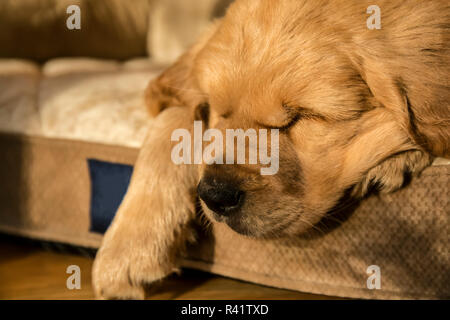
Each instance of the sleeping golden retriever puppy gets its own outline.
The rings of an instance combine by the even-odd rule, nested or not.
[[[149,86],[147,93],[150,112],[158,117],[140,154],[129,190],[98,253],[93,272],[94,287],[98,296],[105,298],[144,298],[143,285],[162,278],[177,269],[177,255],[191,236],[189,225],[194,217],[196,189],[205,214],[213,220],[221,221],[237,232],[248,236],[266,238],[298,235],[315,224],[337,205],[344,193],[361,198],[373,184],[382,192],[391,192],[403,186],[405,174],[417,174],[436,157],[450,157],[450,126],[450,63],[449,59],[450,9],[448,1],[377,1],[381,14],[381,29],[369,29],[366,23],[370,1],[242,0],[232,4],[224,18],[216,23],[193,48]],[[279,171],[272,175],[260,175],[260,169],[264,164],[221,164],[177,165],[171,161],[171,133],[178,128],[193,130],[194,119],[203,121],[203,128],[214,128],[224,133],[228,129],[279,129],[278,150]],[[233,148],[218,156],[224,158]]]

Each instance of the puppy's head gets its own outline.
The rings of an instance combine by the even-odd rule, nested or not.
[[[401,186],[405,172],[415,172],[429,164],[432,155],[449,156],[448,62],[444,42],[420,37],[420,30],[415,30],[417,39],[409,34],[408,21],[399,23],[395,12],[384,6],[383,34],[375,35],[365,27],[365,5],[334,6],[329,3],[266,0],[262,1],[237,1],[229,10],[225,18],[219,22],[176,64],[148,87],[150,106],[154,114],[173,103],[190,106],[202,121],[205,129],[216,129],[214,139],[222,139],[223,151],[214,150],[212,156],[224,163],[203,164],[199,180],[198,191],[205,213],[216,220],[224,222],[239,233],[255,237],[276,237],[300,233],[314,225],[330,211],[348,190],[355,197],[363,197],[372,183],[382,190],[391,191]],[[257,134],[256,146],[251,144],[249,136],[244,137],[246,162],[227,164],[226,157],[237,154],[238,138],[231,147],[226,133],[231,129]],[[261,154],[261,141],[265,141],[267,156],[278,165],[273,174],[260,174],[274,163],[264,161],[250,162],[252,149]],[[419,40],[423,47],[434,46],[433,56],[415,48]],[[424,16],[413,24],[427,23],[428,17]],[[428,67],[430,63],[440,67],[431,72]],[[436,8],[427,8],[435,13],[434,20],[439,19]]]

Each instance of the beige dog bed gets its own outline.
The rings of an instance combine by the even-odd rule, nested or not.
[[[146,60],[137,60],[121,63],[83,59],[50,60],[42,69],[29,62],[0,60],[0,147],[1,153],[0,182],[0,231],[15,235],[91,248],[98,248],[104,230],[112,217],[114,207],[119,203],[148,124],[142,93],[147,82],[159,72],[159,68]],[[381,196],[374,195],[362,202],[353,213],[334,218],[341,220],[333,226],[328,226],[323,233],[313,233],[298,239],[287,241],[259,241],[243,238],[220,225],[215,226],[212,232],[206,232],[197,245],[190,247],[188,256],[184,258],[184,266],[271,286],[321,294],[361,298],[450,298],[449,209],[449,190],[450,162],[445,160],[438,160],[407,187],[393,194]],[[367,289],[367,268],[373,265],[379,266],[381,275],[381,289]],[[115,185],[117,181],[118,190],[101,189],[106,185]]]

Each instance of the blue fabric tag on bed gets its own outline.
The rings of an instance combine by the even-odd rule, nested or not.
[[[92,159],[88,159],[88,164],[91,181],[90,231],[104,234],[113,219],[116,212],[123,199],[129,184],[133,170],[132,166],[128,165],[113,163]]]

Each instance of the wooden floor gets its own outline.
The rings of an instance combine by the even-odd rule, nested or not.
[[[9,240],[0,239],[0,299],[93,299],[94,297],[91,285],[91,270],[93,259],[79,255],[58,253],[28,244],[19,243]],[[329,297],[302,293],[292,291],[275,289],[230,279],[192,270],[185,270],[181,276],[173,276],[163,282],[149,293],[149,299],[315,299],[330,299]],[[78,265],[81,270],[81,289],[69,290],[66,286],[66,280],[70,275],[65,272],[69,265]]]

